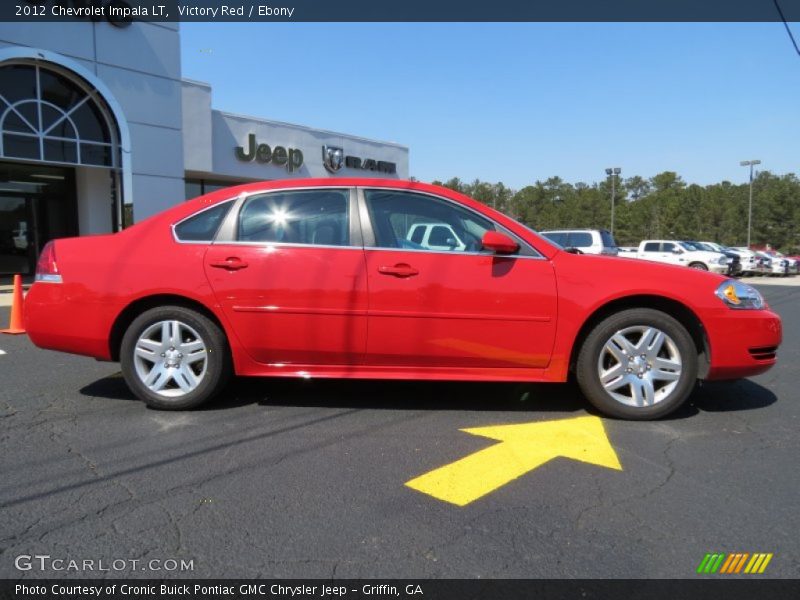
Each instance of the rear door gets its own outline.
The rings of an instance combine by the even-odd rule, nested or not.
[[[371,366],[396,366],[425,368],[543,368],[549,363],[556,329],[557,303],[555,276],[551,263],[527,246],[515,256],[499,256],[481,250],[481,237],[485,231],[498,229],[492,221],[449,200],[427,194],[391,189],[364,189],[362,220],[365,225],[365,252],[370,299],[366,363]],[[454,232],[461,243],[446,250],[430,250],[408,242],[408,234],[416,223],[439,224]]]
[[[278,190],[249,196],[242,202],[228,233],[223,232],[205,254],[205,271],[219,303],[239,339],[254,360],[275,366],[308,365],[356,365],[363,359],[366,341],[367,309],[367,288],[364,258],[359,225],[352,209],[355,204],[354,191],[348,188],[313,188],[301,190]]]
[[[663,262],[666,262],[670,264],[681,265],[686,265],[685,249],[680,247],[678,244],[671,242],[663,242],[661,245],[661,254]]]

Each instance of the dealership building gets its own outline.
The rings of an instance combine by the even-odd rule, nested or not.
[[[401,145],[212,109],[212,89],[208,84],[182,79],[178,24],[76,20],[68,23],[0,23],[0,278],[12,273],[31,273],[45,241],[58,237],[112,232],[191,197],[237,183],[263,180],[355,176],[408,178],[408,148]]]

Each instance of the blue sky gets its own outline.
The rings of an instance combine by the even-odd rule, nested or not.
[[[782,24],[526,23],[505,24],[305,23],[278,24],[188,23],[181,24],[183,76],[212,84],[214,108],[400,143],[410,147],[410,174],[424,181],[456,177],[504,183],[516,189],[556,174],[569,182],[594,182],[604,177],[604,167],[621,166],[625,175],[651,176],[663,170],[677,171],[686,181],[705,184],[727,179],[736,182],[748,178],[738,161],[758,157],[765,168],[780,174],[800,171],[800,57],[794,52]],[[800,36],[800,25],[792,24],[796,36]]]

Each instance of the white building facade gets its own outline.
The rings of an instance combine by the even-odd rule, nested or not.
[[[258,118],[236,115],[212,109],[212,90],[207,84],[181,79],[179,27],[174,23],[121,23],[78,21],[67,23],[0,23],[0,277],[13,273],[31,273],[43,244],[52,238],[114,231],[189,198],[235,183],[261,180],[349,176],[408,178],[408,147]]]

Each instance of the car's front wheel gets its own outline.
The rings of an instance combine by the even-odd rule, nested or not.
[[[694,262],[688,265],[690,266],[688,267],[699,270],[708,271],[708,268],[704,263],[700,262]]]
[[[654,419],[665,416],[680,407],[691,393],[696,382],[698,369],[697,351],[694,342],[685,327],[673,317],[657,310],[641,308],[625,310],[610,316],[594,327],[587,337],[578,355],[576,373],[579,386],[589,401],[602,412],[613,417],[636,420]]]
[[[123,376],[133,393],[151,407],[164,410],[177,410],[194,408],[215,396],[227,382],[232,370],[226,338],[219,326],[205,316],[193,310],[178,306],[167,306],[150,309],[134,319],[124,334],[121,346],[120,359]]]

